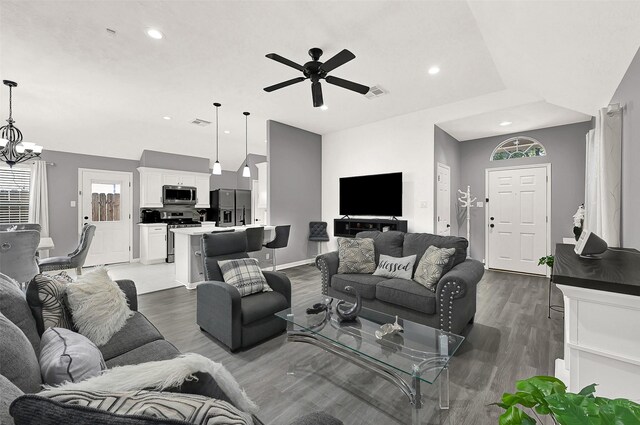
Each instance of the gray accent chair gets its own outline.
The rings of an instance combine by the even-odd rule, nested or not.
[[[468,242],[465,238],[450,236],[442,236],[424,233],[406,233],[395,231],[384,232],[374,231],[365,231],[357,234],[357,238],[370,238],[374,240],[376,265],[381,254],[397,257],[416,255],[415,271],[419,262],[427,248],[432,245],[441,248],[455,248],[456,252],[446,267],[434,293],[416,282],[403,279],[391,279],[370,274],[338,274],[339,258],[337,250],[316,257],[316,264],[322,274],[322,293],[329,296],[353,302],[355,297],[345,291],[347,286],[355,287],[361,295],[364,307],[454,333],[461,333],[468,323],[473,323],[476,310],[476,287],[484,274],[484,265],[476,260],[466,258]]]
[[[224,282],[218,261],[231,259],[248,258],[246,235],[242,232],[218,234],[204,234],[201,241],[201,249],[205,282],[197,285],[197,323],[201,329],[211,335],[226,346],[232,351],[252,346],[266,339],[283,332],[286,328],[286,321],[276,317],[274,313],[291,307],[291,283],[287,276],[282,273],[265,271],[263,273],[269,285],[273,291],[254,294],[242,297],[236,288]]]
[[[14,231],[0,231],[0,272],[7,275],[21,283],[30,281],[38,272],[38,265],[36,257],[37,249],[40,242],[40,230],[16,230]]]
[[[67,256],[61,256],[51,257],[40,260],[38,265],[41,272],[53,271],[57,270],[76,269],[77,275],[82,275],[82,268],[83,266],[96,230],[96,226],[88,224],[83,227],[78,247]]]

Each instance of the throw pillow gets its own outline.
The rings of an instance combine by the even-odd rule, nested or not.
[[[0,311],[6,318],[17,326],[26,336],[30,342],[34,352],[37,354],[39,350],[39,336],[36,322],[27,302],[24,293],[20,288],[20,284],[8,276],[0,273]]]
[[[67,285],[66,296],[66,301],[71,313],[74,324],[77,328],[79,333],[85,336],[98,346],[106,344],[116,332],[120,330],[134,313],[129,309],[125,295],[116,283],[110,279],[105,268],[101,267],[80,277],[76,282]]]
[[[216,424],[253,425],[253,421],[250,414],[241,411],[227,402],[199,395],[151,391],[111,392],[106,391],[56,390],[46,390],[35,396],[30,395],[19,398],[10,411],[17,417],[22,417],[22,410],[26,410],[29,406],[40,405],[40,409],[31,409],[31,415],[35,415],[42,411],[44,415],[48,410],[57,411],[48,407],[48,402],[53,402],[59,407],[67,406],[78,413],[84,413],[81,418],[85,420],[73,423],[89,423],[91,412],[99,418],[101,411],[110,413],[114,423],[125,423],[127,418],[131,418],[137,424],[141,418],[150,418],[145,423],[169,424],[169,420],[180,421],[184,423],[210,425]],[[39,398],[42,403],[35,403]],[[72,413],[69,417],[77,416]]]
[[[9,407],[14,400],[24,394],[23,392],[4,376],[0,374],[0,424],[5,425],[13,425],[14,423],[13,419],[9,411]]]
[[[98,375],[101,371],[107,369],[101,352],[90,340],[80,334],[64,328],[48,328],[42,336],[39,361],[42,378],[45,384],[55,386],[68,381],[77,382]]]
[[[223,260],[218,262],[225,283],[236,287],[240,293],[241,297],[265,291],[271,291],[263,274],[259,266],[258,260],[254,258],[240,258],[242,259]]]
[[[54,327],[69,329],[73,329],[71,318],[64,302],[64,297],[68,281],[63,277],[53,276],[42,274],[38,274],[28,283],[26,294],[28,303],[35,318],[39,333],[42,334],[47,328]]]
[[[365,273],[369,274],[374,273],[376,269],[375,258],[374,240],[369,238],[337,238],[339,260],[338,273],[345,274]]]
[[[413,273],[413,269],[416,259],[416,255],[398,258],[382,254],[380,256],[378,265],[376,271],[372,274],[389,278],[399,278],[409,280],[411,280]]]
[[[4,376],[23,392],[28,393],[38,392],[41,388],[41,380],[37,357],[29,341],[23,332],[12,322],[2,314],[0,314],[0,373]]]
[[[443,270],[448,263],[450,258],[455,254],[455,248],[438,248],[434,246],[430,246],[423,255],[419,262],[414,276],[414,280],[428,289],[435,292],[436,286],[443,274]]]

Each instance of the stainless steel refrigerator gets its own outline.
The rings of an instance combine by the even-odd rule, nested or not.
[[[251,190],[219,189],[210,192],[210,207],[207,213],[207,220],[216,222],[219,227],[241,226],[251,224]]]

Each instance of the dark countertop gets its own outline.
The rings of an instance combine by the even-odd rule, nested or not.
[[[552,274],[553,283],[609,292],[640,296],[640,251],[633,249],[610,248],[603,254],[601,259],[588,259],[579,257],[574,251],[574,245],[556,244],[555,259]]]

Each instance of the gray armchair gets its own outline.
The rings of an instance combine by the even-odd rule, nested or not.
[[[50,257],[39,261],[38,266],[41,272],[70,269],[75,268],[77,275],[81,275],[83,266],[91,244],[95,232],[96,226],[92,225],[85,225],[82,231],[78,247],[72,252],[66,256]]]
[[[38,273],[38,265],[36,259],[36,253],[40,240],[40,234],[39,230],[15,230],[13,231],[0,231],[0,272],[12,278],[21,283],[28,282]]]
[[[207,332],[225,345],[232,351],[251,346],[286,330],[286,322],[273,314],[291,306],[291,284],[287,276],[281,273],[264,271],[265,278],[273,291],[254,294],[242,297],[236,288],[224,282],[218,261],[232,259],[247,258],[247,238],[243,232],[204,234],[201,243],[201,251],[205,281],[197,286],[197,323],[203,331]]]

